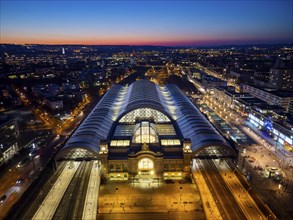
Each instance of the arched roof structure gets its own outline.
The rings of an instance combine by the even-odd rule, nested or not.
[[[74,148],[80,148],[87,149],[93,153],[98,154],[100,150],[100,141],[106,139],[110,130],[114,120],[120,111],[123,97],[125,90],[122,86],[114,85],[104,96],[72,135],[67,142],[59,154],[67,151]]]
[[[191,141],[191,150],[194,152],[198,152],[199,150],[209,146],[216,146],[231,147],[226,141],[210,123],[203,115],[194,105],[182,92],[177,86],[173,85],[166,85],[167,88],[174,100],[174,103],[176,107],[176,114],[177,118],[176,121],[179,128],[185,138],[189,138]]]
[[[57,157],[71,149],[78,148],[89,149],[90,152],[95,152],[98,156],[100,149],[100,141],[106,140],[113,125],[126,114],[136,109],[143,108],[149,108],[157,110],[167,116],[179,128],[184,139],[191,139],[191,152],[197,152],[206,147],[213,146],[221,146],[231,148],[229,144],[225,140],[193,104],[176,85],[168,85],[161,87],[147,80],[141,80],[133,83],[129,86],[114,85],[104,96],[87,117],[72,135],[57,156]]]

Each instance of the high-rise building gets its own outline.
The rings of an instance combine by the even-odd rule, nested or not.
[[[273,68],[270,70],[269,85],[272,88],[290,91],[293,91],[293,61],[288,58],[286,59],[278,59]]]

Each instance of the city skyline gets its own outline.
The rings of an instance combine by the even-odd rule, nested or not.
[[[72,1],[51,2],[45,1],[1,1],[1,43],[32,44],[64,44],[99,45],[151,45],[174,46],[207,46],[212,45],[290,43],[293,37],[292,14],[292,1],[242,1],[186,1],[182,2],[174,1],[153,1],[149,2],[119,1],[106,2],[102,1]]]

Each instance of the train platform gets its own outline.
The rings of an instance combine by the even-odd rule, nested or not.
[[[88,185],[85,202],[84,204],[83,215],[83,219],[89,220],[93,220],[97,219],[98,205],[99,190],[100,186],[101,176],[100,171],[101,173],[100,165],[98,161],[95,161],[92,167],[92,168]]]
[[[210,219],[219,220],[223,219],[215,201],[209,188],[197,164],[198,163],[193,163],[192,169],[192,173],[193,177],[196,181],[196,183],[198,186],[199,191],[202,202],[202,204],[206,218],[206,219]]]
[[[54,184],[52,188],[39,208],[32,219],[37,220],[52,219],[57,208],[63,196],[73,177],[80,164],[80,162],[68,162],[57,180]]]

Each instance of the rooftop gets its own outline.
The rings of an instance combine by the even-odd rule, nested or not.
[[[130,140],[129,144],[125,145],[123,141],[122,148],[132,148],[133,144],[140,143],[141,138],[145,139],[150,146],[157,146],[173,148],[180,147],[182,152],[182,145],[179,143],[188,137],[191,141],[191,150],[195,153],[208,146],[220,146],[232,149],[226,141],[193,104],[177,86],[169,84],[163,87],[158,86],[158,85],[147,80],[141,80],[135,82],[128,86],[114,85],[104,96],[73,134],[59,154],[59,157],[63,153],[75,148],[81,148],[86,149],[99,156],[101,142],[105,142],[109,143],[113,138],[117,140],[117,137],[122,137],[121,140]],[[144,128],[144,134],[153,135],[151,139],[144,136],[140,137],[141,132]],[[164,145],[160,145],[161,138],[165,140]],[[135,125],[133,126],[125,126],[127,125]]]

